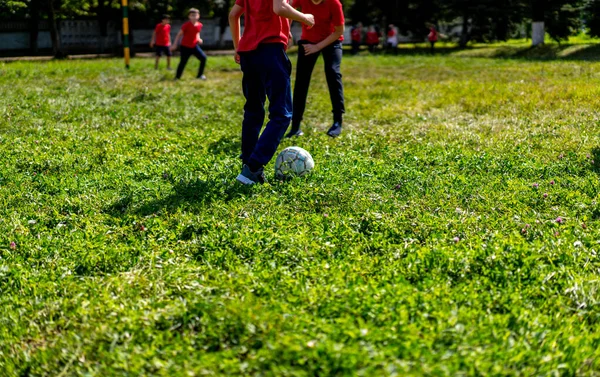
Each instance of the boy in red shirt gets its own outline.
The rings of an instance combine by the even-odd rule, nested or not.
[[[368,31],[366,37],[366,43],[370,52],[373,53],[380,42],[380,35],[377,31],[375,27],[376,26],[371,26]]]
[[[246,102],[244,109],[244,118],[242,126],[242,158],[244,165],[242,171],[236,179],[243,184],[250,185],[264,182],[264,167],[273,157],[290,123],[292,116],[291,75],[292,67],[286,52],[290,34],[290,25],[289,18],[313,27],[315,21],[312,15],[298,12],[285,0],[237,0],[229,16],[229,21],[233,42],[237,52],[235,56],[236,62],[241,65],[243,76],[242,86]],[[269,98],[269,121],[261,135],[265,116],[265,101]],[[245,18],[245,30],[240,39],[240,19],[243,14]]]
[[[398,42],[399,44],[398,36],[398,32],[396,27],[392,24],[390,24],[388,28],[387,39],[387,50],[391,49],[394,54],[396,54],[398,50]]]
[[[199,45],[204,43],[200,36],[203,24],[199,22],[200,17],[200,13],[198,9],[192,8],[189,10],[188,17],[189,21],[183,24],[175,39],[172,49],[175,50],[181,38],[181,58],[177,70],[176,79],[180,79],[182,75],[189,58],[193,55],[200,60],[200,67],[198,72],[197,79],[206,80],[204,73],[207,60],[207,56],[206,55]]]
[[[432,54],[435,53],[435,44],[437,43],[439,36],[439,34],[437,30],[433,24],[430,24],[430,32],[428,36],[428,39],[431,45],[431,52]]]
[[[354,55],[358,54],[362,40],[362,27],[363,27],[362,23],[358,23],[357,26],[352,29],[351,34],[352,50],[352,54]]]
[[[170,49],[171,41],[170,30],[171,32],[170,17],[167,15],[163,15],[161,23],[157,24],[153,33],[150,45],[151,48],[155,48],[156,56],[155,69],[158,69],[159,65],[159,61],[162,55],[165,54],[167,58],[167,69],[170,70],[171,68],[171,59],[172,53]]]
[[[294,0],[293,6],[305,13],[313,14],[315,18],[315,26],[311,28],[303,26],[301,39],[298,43],[299,47],[293,102],[293,113],[292,128],[287,137],[300,136],[304,133],[300,129],[306,106],[307,96],[313,70],[320,55],[323,55],[326,78],[333,110],[333,124],[327,133],[330,137],[338,137],[342,131],[343,114],[345,113],[344,94],[341,70],[341,66],[343,51],[342,44],[345,27],[345,20],[342,5],[339,0]]]

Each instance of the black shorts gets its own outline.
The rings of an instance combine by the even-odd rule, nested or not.
[[[171,46],[155,46],[156,57],[157,56],[159,57],[162,56],[163,54],[170,57],[172,54],[170,47]]]

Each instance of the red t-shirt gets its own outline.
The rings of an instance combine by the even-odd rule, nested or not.
[[[377,44],[379,43],[379,39],[380,37],[378,32],[368,32],[366,38],[366,43],[370,45]]]
[[[345,20],[342,5],[339,0],[324,0],[319,4],[315,4],[310,0],[293,0],[293,7],[301,9],[303,13],[312,14],[315,18],[315,23],[314,27],[310,28],[303,24],[302,27],[302,34],[301,39],[314,43],[318,43],[324,40],[332,34],[337,26],[341,26],[345,24]],[[343,41],[345,37],[341,36],[339,40]]]
[[[432,42],[437,42],[438,40],[438,33],[436,29],[434,28],[430,28],[430,33],[428,36],[429,41]]]
[[[391,37],[395,37],[396,35],[396,30],[393,28],[389,30],[387,36],[391,38]]]
[[[277,43],[282,43],[287,50],[290,31],[290,21],[275,14],[273,10],[273,2],[269,0],[236,0],[236,4],[244,9],[244,30],[238,48],[238,52],[246,52],[256,50],[260,44]]]
[[[356,28],[352,30],[351,35],[352,41],[357,42],[361,42],[362,38],[362,31],[358,28]]]
[[[170,46],[170,36],[171,26],[172,25],[159,23],[160,24],[156,25],[155,32],[156,37],[155,44],[157,46]]]
[[[195,25],[188,21],[182,25],[183,37],[181,41],[181,46],[189,48],[195,48],[199,41],[198,37],[198,33],[202,31],[203,24],[199,22]]]

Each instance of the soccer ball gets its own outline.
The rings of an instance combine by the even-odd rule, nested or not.
[[[297,147],[289,147],[282,151],[277,157],[275,165],[275,173],[277,178],[282,179],[290,178],[294,176],[303,176],[309,173],[314,167],[314,161],[311,155],[304,149]]]

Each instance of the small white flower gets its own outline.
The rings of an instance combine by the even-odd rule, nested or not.
[[[574,242],[574,247],[581,247],[583,246],[582,242],[578,240],[579,241]]]

